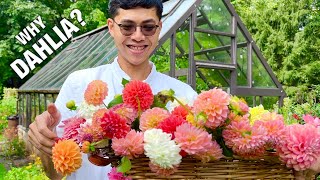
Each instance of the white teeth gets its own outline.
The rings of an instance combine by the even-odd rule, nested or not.
[[[130,45],[129,48],[135,50],[142,50],[146,47],[144,46],[134,46]]]

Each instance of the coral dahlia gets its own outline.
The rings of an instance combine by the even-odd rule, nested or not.
[[[127,84],[126,85],[123,90],[123,99],[124,103],[129,105],[133,107],[138,110],[143,111],[147,109],[152,105],[154,96],[153,95],[151,88],[148,84],[141,81],[136,80],[132,80],[134,81],[131,81]]]
[[[95,105],[96,106],[104,103],[103,102],[103,101],[108,94],[108,88],[106,83],[100,80],[94,80],[88,84],[86,91],[85,89],[84,97],[85,101],[89,104]]]

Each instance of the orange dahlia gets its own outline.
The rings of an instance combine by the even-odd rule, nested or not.
[[[80,150],[79,146],[72,140],[61,140],[55,144],[52,150],[52,159],[54,166],[55,170],[59,173],[63,175],[63,176],[68,175],[80,168],[82,162]]]
[[[88,84],[86,91],[85,89],[84,97],[85,101],[89,104],[96,105],[94,106],[99,105],[103,103],[103,101],[108,94],[108,88],[106,83],[100,80],[95,80]]]
[[[104,113],[108,112],[108,109],[104,108],[100,109],[93,114],[92,120],[92,124],[96,124],[100,121],[98,119],[103,117],[104,115]]]
[[[130,105],[138,110],[143,111],[147,109],[152,105],[154,96],[153,95],[151,88],[148,84],[141,81],[136,80],[132,80],[134,81],[131,81],[127,84],[126,85],[123,91],[123,102],[126,104]]]

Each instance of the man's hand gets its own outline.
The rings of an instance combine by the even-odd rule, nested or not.
[[[61,114],[53,103],[52,103],[48,105],[47,111],[44,112],[36,117],[34,122],[29,126],[29,133],[28,131],[29,140],[32,144],[35,147],[41,152],[50,157],[51,157],[52,153],[52,148],[54,145],[55,141],[54,141],[57,136],[53,131],[60,121],[61,117]]]

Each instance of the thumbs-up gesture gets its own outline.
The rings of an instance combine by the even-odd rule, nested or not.
[[[32,144],[34,146],[40,151],[46,155],[51,157],[52,151],[51,153],[53,145],[54,147],[55,140],[57,136],[54,132],[55,127],[57,126],[60,121],[61,117],[61,115],[59,111],[53,103],[49,104],[46,111],[36,117],[34,122],[29,126],[29,133],[28,131],[29,140]]]

